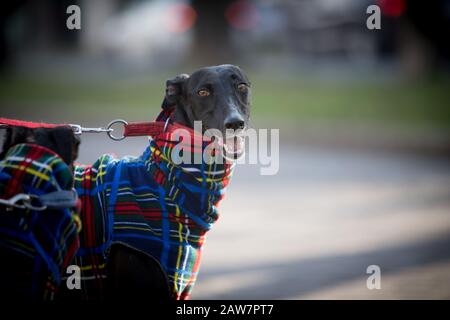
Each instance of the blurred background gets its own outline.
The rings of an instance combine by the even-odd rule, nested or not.
[[[252,127],[280,129],[280,170],[276,176],[260,176],[258,165],[239,165],[222,206],[222,216],[208,236],[199,277],[192,299],[429,299],[450,298],[450,28],[450,1],[370,0],[215,0],[95,0],[16,0],[0,2],[0,116],[50,122],[80,123],[85,126],[103,126],[116,117],[132,121],[151,121],[158,113],[165,89],[165,80],[205,65],[228,63],[239,65],[246,71],[252,83]],[[104,153],[140,155],[147,143],[146,138],[131,138],[121,142],[112,142],[104,135],[84,134],[79,162],[90,163]],[[74,3],[81,8],[81,30],[68,30],[66,8]],[[377,4],[381,10],[381,30],[369,30],[366,25],[368,5]],[[381,267],[381,290],[368,290],[366,269],[370,264]]]

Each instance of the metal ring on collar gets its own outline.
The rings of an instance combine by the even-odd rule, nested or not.
[[[110,122],[107,127],[108,130],[107,134],[112,140],[119,141],[123,140],[126,137],[123,135],[120,137],[114,136],[112,132],[115,130],[111,127],[114,125],[118,123],[122,124],[124,127],[125,130],[125,126],[128,125],[128,122],[124,120],[120,119],[117,119]]]

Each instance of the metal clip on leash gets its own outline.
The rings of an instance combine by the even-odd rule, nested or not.
[[[9,126],[23,127],[32,129],[41,128],[53,128],[70,126],[76,135],[80,135],[83,133],[101,133],[106,132],[109,138],[116,141],[119,141],[132,136],[152,136],[157,135],[168,130],[170,122],[170,117],[163,123],[159,121],[153,122],[140,122],[128,123],[127,121],[120,119],[113,120],[105,127],[84,127],[78,124],[55,124],[36,122],[25,121],[6,118],[0,118],[0,127]],[[123,127],[123,133],[119,136],[113,134],[114,129],[113,126],[120,123]]]
[[[113,129],[108,127],[108,128],[99,127],[97,128],[82,127],[81,125],[74,124],[70,124],[74,132],[74,134],[79,135],[83,133],[100,133],[105,132],[109,133],[109,132],[113,131]]]
[[[106,128],[104,127],[91,128],[87,127],[83,127],[80,125],[75,124],[71,124],[69,125],[73,128],[74,134],[79,135],[83,133],[101,133],[106,132],[108,136],[109,137],[113,140],[118,141],[122,140],[126,137],[124,135],[117,137],[119,136],[114,136],[112,132],[115,130],[111,127],[118,123],[122,124],[125,127],[128,123],[127,121],[120,119],[119,119],[111,121]]]

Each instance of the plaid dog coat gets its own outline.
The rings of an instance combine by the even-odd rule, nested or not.
[[[190,134],[190,140],[180,141],[170,130],[153,137],[149,145],[140,157],[128,157],[116,159],[109,155],[101,156],[92,166],[76,166],[75,171],[75,187],[82,202],[82,221],[83,229],[80,236],[81,246],[74,263],[80,266],[82,271],[81,299],[101,299],[105,293],[106,265],[108,261],[108,249],[114,242],[120,242],[146,253],[157,259],[167,274],[171,291],[175,299],[187,299],[197,278],[202,248],[206,233],[218,218],[218,206],[232,173],[233,164],[227,162],[207,164],[202,160],[200,164],[177,163],[173,157],[172,150],[181,143],[187,144],[183,152],[189,152],[193,155],[204,152],[210,142],[203,141],[201,135],[186,127],[178,126]],[[170,115],[171,109],[165,108],[156,121],[165,121]]]
[[[55,210],[36,211],[29,209],[8,209],[3,204],[0,208],[0,255],[2,259],[0,266],[2,276],[1,283],[2,287],[7,289],[1,294],[29,299],[46,300],[52,300],[61,282],[61,278],[67,266],[72,260],[79,246],[78,234],[79,226],[79,219],[75,211],[67,208]],[[21,193],[39,196],[62,190],[71,190],[73,185],[73,176],[68,167],[58,155],[49,149],[40,146],[28,144],[19,144],[9,149],[4,160],[0,161],[0,198],[7,199]]]

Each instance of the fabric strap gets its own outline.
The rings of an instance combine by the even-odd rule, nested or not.
[[[40,202],[45,206],[50,209],[76,208],[78,205],[78,198],[77,194],[75,190],[60,190],[40,195],[39,198]]]
[[[125,137],[136,136],[155,136],[161,134],[166,128],[166,124],[162,122],[135,122],[133,123],[129,123],[125,125],[124,134]],[[169,129],[174,125],[168,124]]]
[[[52,128],[70,126],[67,124],[52,124],[40,122],[34,122],[18,120],[14,119],[4,118],[0,118],[0,125],[15,126],[30,128],[34,129],[35,128]]]
[[[138,122],[128,123],[124,125],[124,137],[139,136],[156,136],[168,129],[176,129],[177,125],[171,124],[166,123],[158,121],[152,122]],[[0,125],[9,126],[16,126],[29,128],[33,129],[40,128],[49,128],[64,127],[71,126],[68,124],[54,124],[39,122],[24,121],[20,120],[5,118],[0,118]]]

